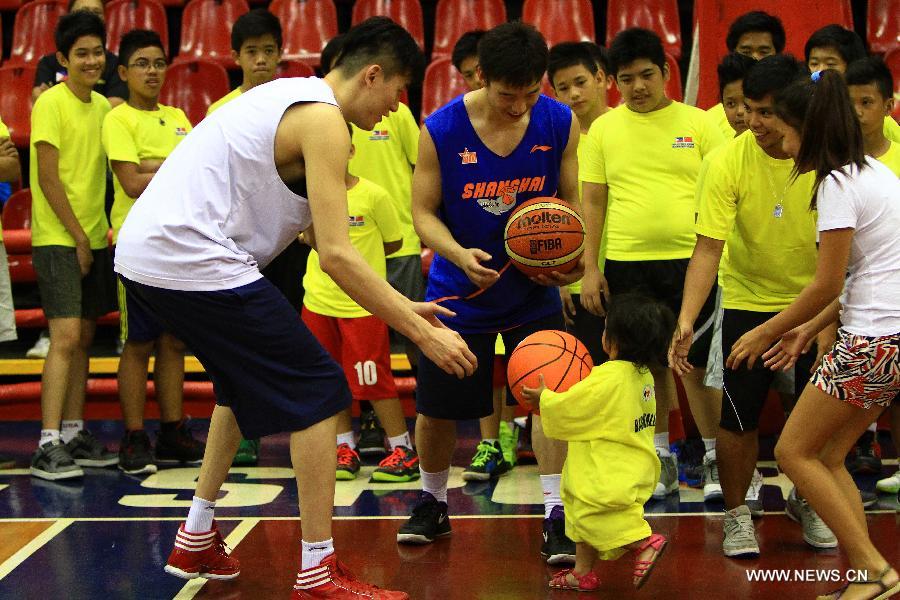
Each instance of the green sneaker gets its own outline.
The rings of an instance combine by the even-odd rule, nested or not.
[[[519,433],[519,429],[514,424],[501,421],[499,429],[499,440],[501,451],[506,462],[513,468],[517,462],[517,449]]]
[[[499,442],[490,443],[483,441],[477,445],[476,452],[470,464],[464,471],[462,477],[466,481],[487,481],[504,473],[511,468],[509,464],[504,458],[500,448]]]
[[[233,466],[253,466],[258,464],[260,443],[259,439],[252,440],[242,439],[232,463]]]

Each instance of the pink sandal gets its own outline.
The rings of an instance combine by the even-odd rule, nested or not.
[[[572,590],[585,592],[597,590],[599,586],[599,580],[595,573],[591,571],[582,576],[578,576],[573,569],[566,569],[558,572],[553,575],[549,583],[549,588]],[[570,584],[567,577],[570,573],[577,582],[577,585]]]
[[[664,550],[667,544],[667,539],[663,536],[659,534],[652,534],[640,547],[633,551],[635,558],[635,562],[633,575],[635,578],[634,586],[639,589],[645,584],[658,559]],[[652,548],[655,552],[650,560],[638,560],[638,558],[647,548]]]

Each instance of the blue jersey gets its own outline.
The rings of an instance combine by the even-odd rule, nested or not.
[[[424,122],[434,142],[440,167],[442,187],[442,200],[439,215],[457,242],[465,248],[481,248],[493,257],[483,265],[501,272],[500,280],[481,292],[458,266],[436,254],[429,273],[426,300],[439,302],[456,313],[455,317],[444,319],[448,326],[461,333],[479,333],[503,331],[560,311],[561,307],[558,289],[536,284],[510,264],[504,248],[504,229],[510,211],[530,198],[556,195],[559,182],[561,162],[570,134],[572,115],[568,107],[542,94],[531,111],[530,122],[520,143],[507,157],[498,156],[484,145],[471,123],[461,95],[428,117]]]

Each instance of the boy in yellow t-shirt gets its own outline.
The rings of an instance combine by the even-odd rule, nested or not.
[[[702,110],[672,100],[665,96],[665,83],[670,75],[661,42],[655,32],[634,28],[618,33],[609,48],[610,67],[625,103],[598,118],[589,129],[579,166],[586,228],[585,251],[585,273],[582,283],[581,305],[598,316],[604,313],[602,298],[638,290],[666,303],[674,313],[680,309],[684,275],[694,245],[695,189],[702,159],[724,141],[721,132]],[[678,471],[676,459],[669,449],[668,412],[675,402],[675,388],[670,368],[652,366],[658,401],[658,414],[655,444],[663,465],[661,478],[653,497],[661,498],[678,491]],[[715,393],[702,385],[702,371],[683,379],[692,409],[703,437],[713,437],[714,425],[703,420],[718,399]],[[713,322],[715,294],[708,294],[702,322]],[[710,335],[705,335],[694,352],[706,356]],[[599,265],[599,248],[606,239],[606,259],[602,271]]]
[[[82,466],[103,467],[118,463],[117,454],[110,452],[84,427],[83,416],[89,352],[98,317],[115,309],[115,289],[107,236],[109,226],[104,209],[107,161],[100,143],[102,120],[111,108],[107,99],[92,90],[105,66],[105,32],[103,23],[93,12],[77,11],[61,17],[55,33],[58,61],[69,71],[67,81],[44,92],[37,100],[32,111],[30,182],[32,193],[32,230],[33,260],[45,315],[49,323],[51,345],[42,374],[42,427],[40,444],[31,462],[31,474],[44,479],[56,480],[83,476]]]
[[[387,434],[391,452],[379,465],[372,475],[373,481],[390,482],[405,482],[419,478],[418,458],[412,444],[391,371],[388,329],[385,323],[358,305],[321,269],[317,252],[312,251],[302,283],[305,290],[302,320],[336,362],[343,367],[354,401],[371,401]],[[390,197],[384,189],[369,180],[352,175],[348,169],[346,180],[348,195],[349,229],[351,242],[375,272],[386,277],[386,255],[402,247],[401,225]],[[359,472],[360,463],[348,408],[339,416],[337,427],[337,458],[336,479],[353,480]],[[351,145],[351,160],[355,150]]]
[[[522,393],[541,413],[544,430],[547,436],[568,442],[568,453],[562,475],[561,491],[565,510],[565,533],[577,544],[575,568],[558,572],[551,579],[549,587],[585,591],[596,589],[600,583],[593,569],[599,560],[614,560],[630,549],[636,558],[632,581],[637,588],[642,586],[667,542],[664,536],[653,533],[644,516],[643,506],[652,495],[660,475],[660,461],[655,452],[653,436],[656,414],[654,384],[648,366],[667,362],[665,356],[674,326],[674,316],[666,305],[639,294],[622,294],[614,297],[608,311],[602,345],[610,360],[594,368],[588,376],[565,392],[552,392],[541,385],[536,389],[525,388]]]
[[[118,283],[122,339],[124,343],[118,370],[119,393],[126,430],[119,449],[119,468],[129,474],[156,473],[156,464],[200,464],[204,448],[183,425],[182,400],[184,374],[184,346],[180,341],[164,331],[154,319],[128,298],[122,285]],[[158,97],[165,80],[167,62],[161,40],[156,32],[145,30],[132,30],[121,39],[119,74],[130,90],[127,102],[116,107],[107,114],[103,123],[102,142],[114,176],[114,202],[111,215],[114,243],[131,207],[151,181],[162,162],[191,130],[191,124],[181,109],[158,104]],[[156,352],[154,375],[160,412],[160,431],[154,450],[144,427],[144,413],[148,365],[155,346]]]
[[[722,348],[728,350],[739,337],[790,304],[813,278],[816,260],[815,214],[809,210],[814,178],[812,173],[793,177],[793,163],[781,147],[782,134],[773,110],[775,95],[799,77],[808,76],[804,65],[788,55],[766,57],[751,67],[743,81],[749,131],[737,137],[713,158],[703,182],[696,231],[697,241],[684,283],[684,298],[678,322],[672,361],[679,373],[687,372],[694,325],[716,277],[726,240],[728,252],[721,265],[721,284],[723,297]],[[755,469],[758,452],[758,421],[775,374],[758,363],[754,368],[724,369],[720,419],[716,445],[719,475],[726,511],[722,552],[731,558],[759,555],[746,496]],[[837,541],[815,512],[792,491],[788,500],[789,515],[802,522],[806,542],[816,547],[833,547]],[[813,352],[805,360],[808,370]]]

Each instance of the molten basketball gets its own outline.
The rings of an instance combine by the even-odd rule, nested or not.
[[[543,330],[531,334],[519,343],[509,358],[507,372],[509,386],[516,400],[525,407],[529,407],[521,393],[522,387],[536,388],[539,384],[539,375],[543,375],[545,387],[554,391],[564,391],[587,376],[593,367],[593,361],[587,349],[577,338],[563,331],[551,330]]]
[[[507,222],[504,234],[506,251],[515,266],[528,277],[544,273],[548,275],[554,270],[564,274],[575,268],[583,251],[584,243],[584,222],[574,207],[556,198],[548,197],[538,197],[530,200],[517,207],[511,214]]]

